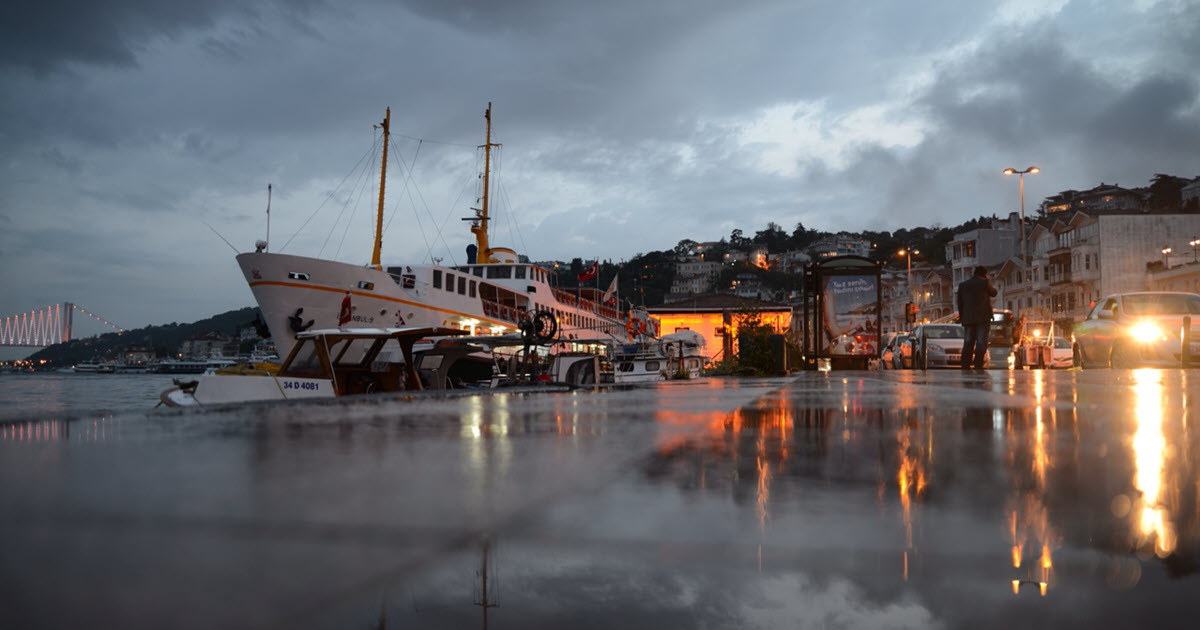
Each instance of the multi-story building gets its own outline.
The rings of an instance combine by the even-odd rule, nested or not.
[[[1011,213],[1007,220],[993,220],[991,227],[975,229],[955,235],[953,240],[946,245],[946,259],[949,263],[952,271],[952,281],[955,287],[973,274],[976,266],[996,267],[1019,252],[1020,242],[1020,219],[1017,213]]]
[[[720,262],[709,262],[697,258],[676,264],[676,270],[670,291],[673,294],[698,294],[710,291],[714,282],[720,274],[723,266]]]
[[[1155,291],[1173,291],[1195,293],[1200,294],[1200,261],[1190,257],[1193,252],[1189,252],[1189,257],[1180,257],[1184,260],[1170,261],[1166,264],[1158,263],[1153,263],[1147,267],[1148,289]]]
[[[952,276],[949,268],[940,266],[936,267],[922,267],[919,271],[914,269],[911,275],[913,283],[913,293],[917,310],[917,322],[926,323],[952,315],[955,311],[954,293],[955,287],[951,280]]]
[[[1137,210],[1141,207],[1143,199],[1143,191],[1126,189],[1114,184],[1106,184],[1102,182],[1098,187],[1085,191],[1066,190],[1045,199],[1040,207],[1047,216],[1065,213],[1069,215],[1080,211],[1128,211]]]
[[[1061,216],[1039,223],[1029,236],[1031,251],[1028,265],[1018,258],[1004,262],[996,276],[1001,295],[995,304],[1012,310],[1018,316],[1034,311],[1047,312],[1064,333],[1085,317],[1094,301],[1111,294],[1146,290],[1153,287],[1146,266],[1153,262],[1163,266],[1164,258],[1163,250],[1169,247],[1175,251],[1191,251],[1189,243],[1200,230],[1200,214],[1089,213],[1079,212],[1068,218]]]
[[[837,256],[853,255],[866,257],[870,255],[871,249],[871,241],[850,235],[841,234],[821,239],[809,245],[807,251],[813,259],[822,259]]]
[[[738,274],[733,283],[732,292],[739,297],[763,300],[767,300],[773,297],[773,292],[762,284],[754,274],[746,273],[744,274]]]
[[[1197,177],[1190,183],[1185,186],[1181,189],[1181,204],[1185,209],[1194,210],[1200,207],[1200,177]]]
[[[795,250],[769,256],[768,259],[769,268],[776,271],[795,273],[801,273],[805,266],[812,258],[803,251]]]
[[[881,331],[885,333],[908,331],[911,327],[905,316],[905,305],[911,300],[906,271],[884,270],[881,275],[881,288],[883,301],[881,311]]]

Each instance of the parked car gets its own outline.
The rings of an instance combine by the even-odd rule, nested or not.
[[[911,366],[909,335],[907,331],[897,333],[889,333],[882,350],[880,359],[883,369],[903,369]]]
[[[1180,292],[1140,292],[1111,295],[1099,301],[1084,320],[1073,328],[1073,364],[1085,368],[1103,367],[1124,368],[1149,367],[1176,367],[1180,365],[1181,345],[1180,335],[1183,318],[1189,315],[1193,320],[1191,330],[1192,341],[1189,349],[1190,365],[1200,367],[1200,295]]]
[[[1051,342],[1051,360],[1050,367],[1055,368],[1068,368],[1072,366],[1073,358],[1072,344],[1070,340],[1060,337],[1054,337]]]
[[[940,323],[938,324],[922,324],[914,328],[911,337],[915,343],[914,358],[914,367],[959,367],[961,363],[961,354],[964,341],[964,329],[960,324]],[[924,345],[924,354],[921,353]]]

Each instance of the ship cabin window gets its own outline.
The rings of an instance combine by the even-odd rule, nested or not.
[[[433,288],[441,289],[442,283],[442,271],[434,269],[433,272],[433,278],[432,282]]]
[[[359,281],[357,285],[359,289],[366,290],[370,291],[374,289],[374,284],[371,282],[363,281]]]
[[[373,339],[348,339],[338,341],[330,347],[329,354],[335,367],[351,367],[362,366],[366,357],[377,340]]]
[[[633,362],[623,362],[618,365],[618,370],[623,373],[632,372],[634,368]]]
[[[298,340],[298,345],[286,372],[281,372],[280,376],[321,378],[329,376],[323,364],[315,341],[311,338]]]
[[[471,280],[469,283],[469,291],[468,293],[469,297],[474,298],[477,296],[477,284],[475,280]]]
[[[526,275],[526,268],[522,266],[514,267],[515,277],[517,279],[525,279]]]
[[[660,366],[658,361],[648,361],[645,365],[645,370],[648,372],[653,372],[658,371]]]
[[[472,268],[473,274],[478,277],[484,277],[484,268],[481,266],[477,266]]]
[[[457,292],[461,295],[466,295],[467,280],[466,277],[459,276],[458,279]]]
[[[492,279],[508,279],[512,277],[512,268],[508,266],[502,266],[496,265],[487,267],[487,278]]]
[[[452,274],[447,272],[445,276],[446,281],[445,284],[445,289],[449,292],[453,292],[455,285],[455,276]]]
[[[304,280],[306,281],[310,279],[309,273],[299,272],[288,272],[288,279],[299,280]]]

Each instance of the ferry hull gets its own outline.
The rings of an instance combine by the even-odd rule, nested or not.
[[[237,256],[238,263],[261,311],[280,356],[286,356],[294,345],[296,333],[312,328],[414,326],[430,327],[443,326],[461,327],[475,332],[474,327],[495,327],[512,330],[505,322],[483,318],[477,299],[473,305],[465,296],[462,300],[446,300],[446,306],[433,306],[427,303],[429,289],[415,284],[412,289],[405,289],[386,271],[334,261],[272,253],[245,253]],[[350,318],[342,322],[342,306],[348,294],[350,301]]]
[[[295,342],[295,335],[307,329],[420,326],[457,328],[473,335],[511,334],[518,331],[517,323],[533,310],[551,310],[557,317],[562,338],[603,335],[615,341],[614,333],[623,332],[623,325],[613,316],[599,314],[600,307],[585,308],[560,301],[561,293],[541,280],[517,279],[490,281],[455,268],[432,266],[390,266],[382,270],[333,261],[281,254],[259,252],[239,254],[236,259],[255,298],[280,356],[287,356]],[[451,277],[455,286],[449,287]]]

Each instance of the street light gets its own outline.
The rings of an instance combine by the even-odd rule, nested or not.
[[[1025,215],[1024,208],[1023,175],[1027,173],[1031,174],[1040,172],[1039,168],[1035,166],[1031,166],[1023,170],[1017,170],[1013,168],[1008,168],[1003,171],[1005,175],[1018,174],[1019,178],[1020,193],[1021,231],[1021,241],[1023,262],[1028,266],[1029,265],[1026,238]]]
[[[1169,269],[1170,268],[1169,261],[1170,254],[1173,252],[1172,248],[1166,245],[1161,251],[1164,257],[1164,266]]]
[[[1193,249],[1193,262],[1197,262],[1197,249],[1200,248],[1200,238],[1195,238],[1189,242]]]
[[[906,285],[908,288],[910,295],[910,299],[913,294],[911,280],[911,259],[913,255],[919,255],[919,250],[908,250],[901,248],[897,253],[897,254],[906,258],[907,267],[906,278]]]

